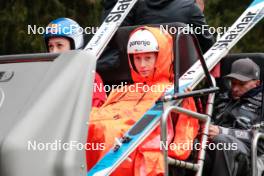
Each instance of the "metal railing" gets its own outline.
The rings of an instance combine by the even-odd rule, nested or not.
[[[257,129],[254,133],[251,147],[251,150],[252,154],[251,152],[252,168],[252,176],[258,176],[259,174],[258,175],[257,160],[257,145],[259,141],[260,140],[264,140],[264,133],[260,133]]]
[[[211,120],[211,116],[213,111],[213,105],[215,97],[215,92],[209,94],[207,102],[206,110],[205,114],[203,114],[191,111],[187,109],[177,106],[170,106],[166,108],[163,114],[161,121],[161,141],[163,144],[167,144],[167,120],[170,116],[171,113],[181,113],[186,114],[194,118],[196,118],[204,124],[204,128],[202,130],[201,140],[200,141],[201,145],[201,149],[198,154],[198,156],[197,163],[193,163],[179,160],[168,157],[168,150],[163,145],[162,149],[164,157],[164,161],[165,171],[164,176],[168,176],[168,166],[170,165],[174,165],[183,168],[189,169],[195,171],[196,171],[196,176],[201,176],[204,163],[205,156],[206,144],[208,136],[208,131]],[[214,87],[216,85],[215,80],[216,79],[212,79],[213,83]]]

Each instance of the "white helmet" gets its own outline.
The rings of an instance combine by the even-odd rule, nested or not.
[[[146,29],[140,29],[138,30],[130,36],[127,47],[127,53],[130,54],[140,53],[153,52],[158,52],[159,50],[159,48],[158,43],[156,39],[152,33]]]

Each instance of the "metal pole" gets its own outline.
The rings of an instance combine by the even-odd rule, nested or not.
[[[202,133],[203,133],[201,139],[202,146],[200,151],[198,155],[198,164],[200,167],[197,173],[196,172],[196,176],[201,176],[202,174],[204,163],[205,156],[206,152],[206,143],[208,139],[208,132],[211,121],[211,117],[213,112],[213,106],[215,98],[215,93],[210,93],[212,94],[209,94],[207,103],[206,112],[206,113],[208,116],[209,117],[205,124],[205,126]],[[211,77],[210,81],[211,79],[212,86],[216,87],[216,82],[214,77],[213,76],[209,76]]]
[[[257,131],[255,131],[253,137],[253,139],[251,147],[252,148],[251,150],[252,154],[251,152],[252,168],[252,176],[256,176],[258,175],[257,162],[257,146],[258,142],[260,139],[264,140],[264,134]]]
[[[167,108],[164,113],[161,120],[161,137],[162,149],[164,157],[164,165],[165,171],[164,175],[167,176],[168,176],[168,152],[166,147],[163,146],[168,146],[167,139],[167,120],[171,112],[172,113],[181,113],[189,115],[200,120],[205,122],[209,121],[210,123],[210,117],[207,115],[202,114],[188,110],[187,109],[176,106],[171,106]]]

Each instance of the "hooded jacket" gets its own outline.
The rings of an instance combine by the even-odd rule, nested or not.
[[[208,26],[205,19],[204,15],[194,0],[138,0],[138,1],[122,23],[122,26],[129,26],[151,24],[168,23],[179,22],[191,25],[193,25],[193,28],[197,27],[205,29],[201,34],[196,35],[200,44],[201,48],[204,54],[214,43],[214,38],[206,29]],[[112,69],[118,67],[120,63],[118,51],[114,47],[111,51],[109,48],[103,54],[100,58],[97,63],[97,70],[100,72],[106,70]],[[108,15],[115,4],[117,0],[108,0],[104,2],[104,11],[102,17],[103,20]]]
[[[173,59],[172,45],[173,43],[172,38],[169,34],[165,33],[162,34],[158,28],[143,27],[141,28],[137,28],[134,32],[140,29],[144,28],[148,30],[154,35],[158,42],[159,47],[159,51],[157,55],[153,77],[144,78],[134,70],[131,61],[132,58],[129,58],[131,73],[134,82],[134,84],[125,86],[111,92],[106,102],[101,108],[93,109],[90,118],[88,138],[88,142],[96,145],[104,144],[104,150],[99,150],[87,151],[87,164],[89,169],[100,159],[101,159],[108,150],[113,147],[116,138],[121,138],[125,132],[129,130],[134,123],[139,120],[146,111],[152,107],[159,97],[163,95],[165,89],[172,85],[173,75],[172,65]],[[112,175],[132,175],[156,175],[164,173],[163,158],[162,152],[160,146],[160,129],[158,126],[135,151],[129,156],[132,160],[125,160]],[[196,137],[198,129],[198,121],[185,115],[178,115],[177,125],[173,125],[171,118],[168,122],[168,142],[185,142],[190,143]],[[189,150],[169,150],[170,156],[179,158],[180,159],[185,159],[189,156],[190,152]],[[182,105],[187,108],[196,111],[193,99],[189,98],[183,101]],[[174,130],[176,126],[182,128],[178,128],[177,135],[174,135]],[[145,90],[139,86],[144,86],[152,89]],[[164,88],[164,90],[160,89],[158,88]]]
[[[230,97],[230,93],[226,93],[219,94],[216,102],[215,111],[214,109],[215,124],[220,126],[220,131],[221,133],[233,136],[241,140],[246,144],[247,144],[249,148],[251,147],[252,137],[252,129],[253,125],[257,124],[263,121],[261,117],[262,101],[262,85],[252,89],[243,95],[238,99],[234,100]],[[263,154],[264,152],[263,142],[261,141],[259,146],[257,150]],[[264,128],[262,126],[259,130],[264,133]]]

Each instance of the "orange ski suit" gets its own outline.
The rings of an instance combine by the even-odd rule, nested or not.
[[[88,163],[87,161],[88,170],[92,168],[96,163],[100,159],[112,148],[115,143],[115,138],[120,138],[130,129],[135,122],[139,120],[146,111],[151,108],[156,101],[163,95],[164,91],[161,91],[162,89],[172,85],[173,75],[172,65],[173,59],[173,43],[172,38],[169,34],[161,32],[158,28],[146,27],[147,26],[133,30],[135,31],[144,28],[148,30],[154,35],[158,42],[159,46],[159,50],[155,64],[155,70],[152,78],[147,78],[141,77],[133,68],[130,58],[129,59],[131,74],[134,82],[134,84],[125,86],[120,89],[112,91],[104,105],[99,108],[94,108],[90,116],[88,139],[88,142],[92,144],[103,145],[103,147],[87,151]],[[131,155],[110,175],[119,176],[146,176],[163,175],[164,171],[163,155],[162,154],[160,138],[160,129],[158,126]],[[181,114],[177,116],[177,122],[174,126],[170,117],[168,121],[168,143],[192,143],[198,132],[199,125],[197,120]],[[187,159],[191,151],[192,150],[184,150],[179,146],[177,149],[168,147],[169,156],[180,159]],[[192,98],[186,98],[182,103],[183,107],[196,111],[195,105]],[[146,86],[150,89],[147,91]],[[145,89],[140,87],[144,87],[145,85]]]
[[[107,97],[106,93],[103,89],[101,90],[96,87],[100,87],[99,88],[104,86],[102,79],[98,73],[95,73],[94,86],[95,86],[93,93],[92,103],[92,107],[101,107],[104,103],[105,102]]]

